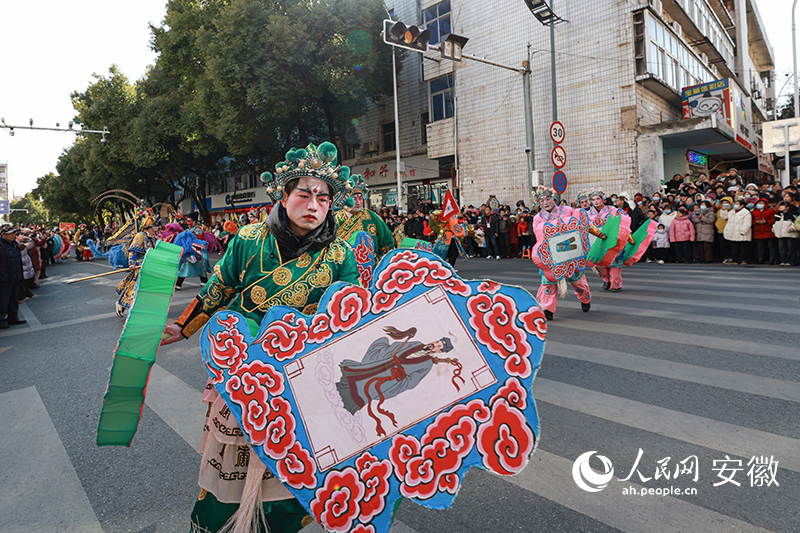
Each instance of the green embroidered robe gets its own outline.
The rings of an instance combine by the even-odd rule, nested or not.
[[[267,311],[274,305],[286,305],[307,314],[315,314],[318,303],[326,289],[337,280],[358,285],[359,281],[355,258],[352,251],[342,239],[337,238],[324,248],[313,252],[307,252],[294,259],[283,262],[275,237],[269,232],[266,222],[243,226],[230,242],[224,256],[214,268],[214,273],[198,296],[204,312],[210,315],[224,306],[245,316],[260,324]]]
[[[385,222],[377,214],[370,210],[366,209],[362,209],[359,213],[351,214],[342,209],[335,214],[337,225],[337,235],[341,238],[352,243],[355,236],[359,231],[364,231],[370,234],[374,241],[377,258],[396,248],[396,244],[392,234]]]

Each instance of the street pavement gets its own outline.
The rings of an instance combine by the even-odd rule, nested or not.
[[[591,312],[583,314],[571,288],[548,327],[545,355],[533,388],[541,423],[540,441],[528,467],[518,476],[504,478],[475,469],[468,473],[451,510],[430,510],[408,500],[401,503],[392,532],[416,532],[605,531],[654,532],[800,531],[797,504],[800,494],[800,268],[641,264],[623,270],[624,289],[617,293],[602,291],[600,278],[587,273],[593,296]],[[206,379],[196,338],[161,349],[152,371],[138,431],[130,447],[96,447],[96,427],[114,349],[124,323],[114,315],[115,286],[122,273],[66,286],[64,280],[111,270],[106,262],[81,263],[70,260],[50,268],[35,297],[21,306],[28,324],[0,332],[0,453],[6,464],[0,471],[0,532],[188,532],[188,517],[197,494],[198,444],[205,410],[200,398]],[[539,278],[530,260],[470,260],[456,265],[464,279],[486,278],[523,287],[535,294]],[[605,487],[587,478],[589,492],[578,487],[572,473],[575,460],[590,451],[593,470],[605,473],[602,455],[615,474]],[[197,279],[189,279],[174,298],[169,315],[174,321],[200,288]],[[306,532],[322,531],[315,523]]]

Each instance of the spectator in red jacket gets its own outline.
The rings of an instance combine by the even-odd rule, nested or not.
[[[753,239],[756,244],[756,258],[758,264],[779,264],[777,240],[772,230],[775,219],[775,211],[769,207],[768,200],[763,198],[756,199],[754,208],[751,213],[752,217],[752,227]]]
[[[678,214],[670,226],[669,233],[670,241],[675,251],[676,257],[676,262],[681,263],[691,262],[693,256],[692,249],[692,243],[695,239],[695,231],[694,226],[688,217],[686,208],[682,206],[678,209]]]

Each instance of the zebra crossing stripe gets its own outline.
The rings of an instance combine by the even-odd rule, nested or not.
[[[792,382],[682,363],[654,358],[645,357],[627,353],[548,341],[545,348],[545,354],[579,360],[692,383],[711,386],[728,390],[800,403],[800,384]]]
[[[548,338],[552,338],[550,331],[561,328],[581,330],[585,332],[612,333],[616,335],[628,336],[653,341],[703,347],[719,351],[723,350],[800,361],[800,352],[789,347],[777,345],[771,345],[754,342],[665,330],[636,326],[625,325],[617,323],[612,324],[570,319],[561,322],[557,321],[548,324]]]
[[[510,483],[625,532],[657,531],[686,531],[689,524],[691,531],[735,531],[739,533],[765,533],[769,531],[753,525],[671,496],[649,497],[622,495],[621,487],[633,486],[639,491],[643,486],[627,481],[623,483],[616,482],[613,490],[611,485],[600,492],[588,493],[578,488],[571,476],[573,461],[539,449],[534,452],[530,464],[519,475],[502,478]]]
[[[57,522],[59,531],[69,531],[91,533],[103,531],[56,429],[36,389],[34,386],[0,394],[0,419],[3,423],[3,436],[0,440],[0,456],[8,458],[0,472],[0,531],[28,532],[53,531]]]
[[[800,440],[761,431],[647,404],[546,379],[540,377],[535,380],[535,400],[544,402],[581,413],[729,454],[748,458],[765,454],[774,455],[780,462],[780,467],[800,473],[800,455],[796,454],[800,447]]]

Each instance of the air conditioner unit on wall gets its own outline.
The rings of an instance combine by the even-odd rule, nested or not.
[[[706,54],[704,53],[700,53],[700,59],[704,64],[708,64],[708,58]]]
[[[674,21],[671,24],[673,29],[676,33],[678,36],[682,36],[682,29],[681,25],[678,22]]]
[[[663,11],[663,9],[662,0],[649,0],[649,4],[652,9],[659,15],[662,15]]]
[[[364,144],[364,153],[368,153],[377,152],[378,150],[378,142],[376,141],[369,141]]]

